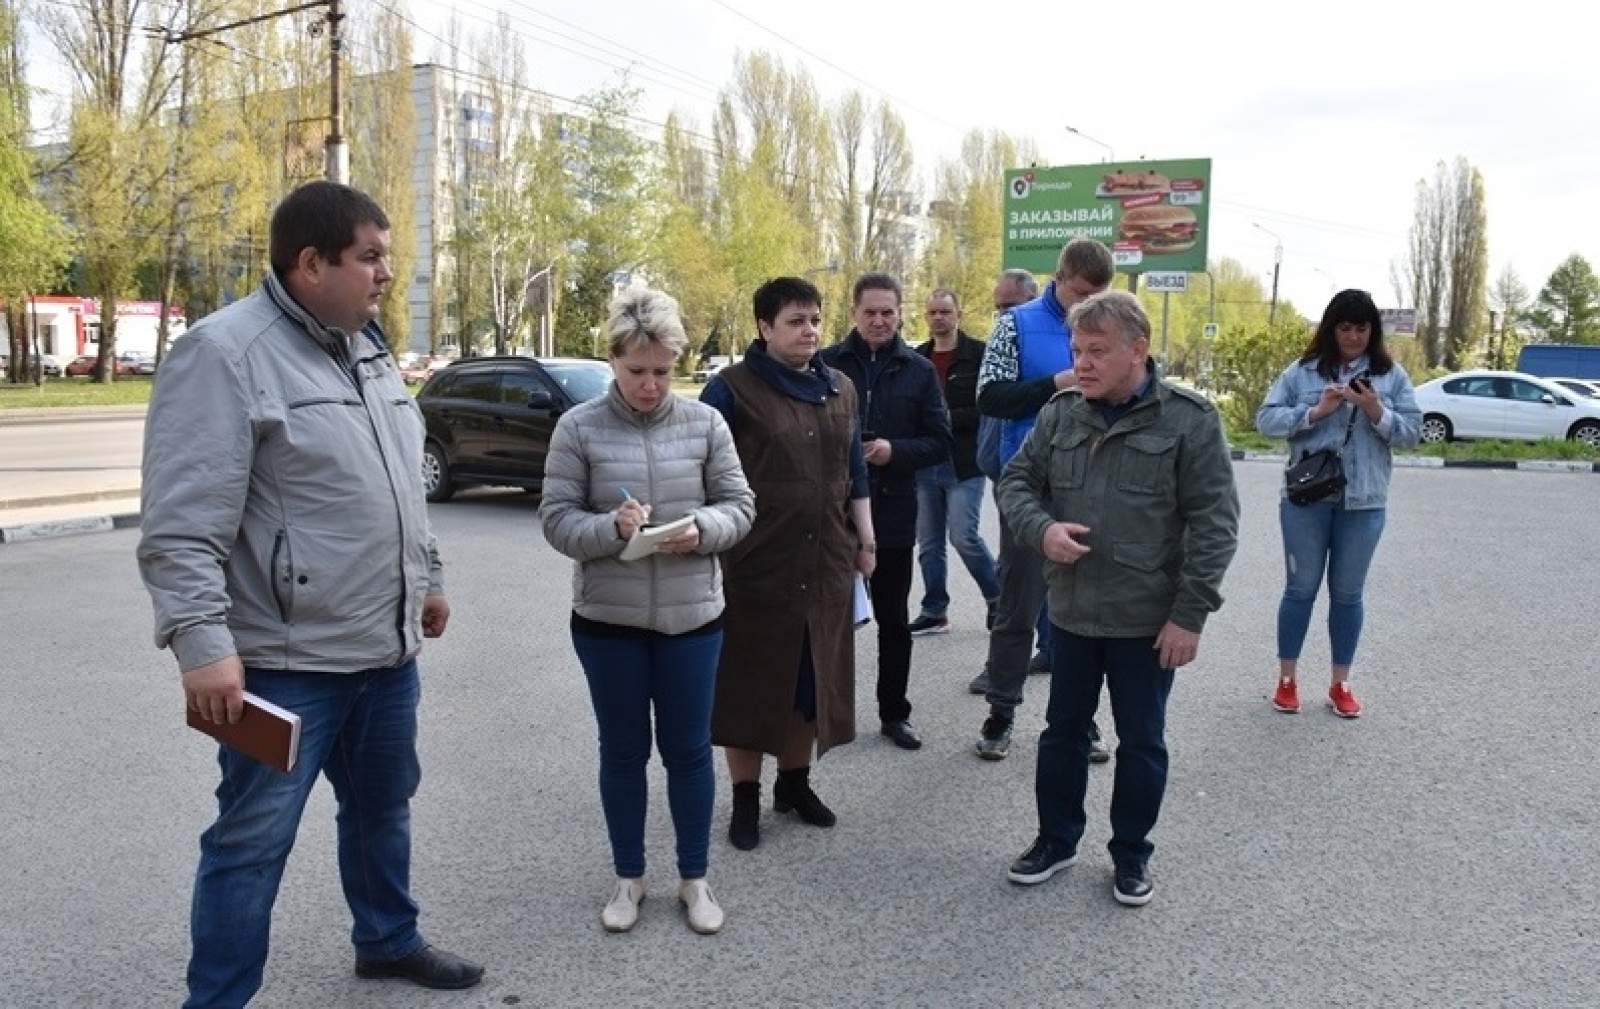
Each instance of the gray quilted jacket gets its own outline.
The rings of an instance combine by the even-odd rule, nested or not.
[[[726,422],[714,408],[672,394],[649,415],[631,410],[614,384],[606,395],[571,409],[557,424],[546,461],[540,513],[546,541],[574,561],[573,592],[575,612],[589,620],[676,635],[716,620],[724,608],[721,568],[716,555],[736,545],[752,528],[756,506]],[[678,555],[659,553],[628,563],[618,558],[626,543],[617,533],[613,512],[624,499],[623,489],[652,508],[651,521],[666,522],[693,513],[701,539],[696,553]]]

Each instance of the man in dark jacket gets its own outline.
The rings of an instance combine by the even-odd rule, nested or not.
[[[857,387],[863,445],[869,469],[873,520],[878,560],[870,585],[879,643],[878,705],[883,734],[904,750],[922,746],[908,719],[912,708],[907,696],[911,651],[908,611],[917,520],[916,471],[946,461],[950,455],[950,420],[932,363],[907,347],[899,334],[902,293],[899,281],[885,273],[864,274],[854,284],[852,305],[853,329],[844,341],[821,352],[822,362],[848,375]]]
[[[1107,292],[1086,299],[1070,311],[1076,387],[1052,397],[1001,478],[999,494],[1006,521],[1019,544],[1043,554],[1052,629],[1052,677],[1046,729],[1040,738],[1036,782],[1039,829],[1035,843],[1009,868],[1008,879],[1019,884],[1039,884],[1074,862],[1083,833],[1091,722],[1104,683],[1110,694],[1119,743],[1110,810],[1115,900],[1127,906],[1144,906],[1154,894],[1147,866],[1153,847],[1148,838],[1160,811],[1169,766],[1164,734],[1166,706],[1176,669],[1194,661],[1207,617],[1222,605],[1220,586],[1237,547],[1239,504],[1226,438],[1216,409],[1199,394],[1161,382],[1149,363],[1150,323],[1136,298],[1124,292]]]
[[[924,311],[931,339],[917,347],[917,352],[934,364],[950,415],[953,440],[951,461],[917,471],[918,561],[923,575],[924,593],[918,617],[909,625],[912,635],[948,632],[949,626],[945,544],[947,538],[980,588],[990,614],[1001,592],[993,556],[982,538],[979,527],[985,480],[976,460],[979,417],[977,406],[977,381],[985,345],[961,331],[959,301],[956,292],[943,288],[931,292]]]

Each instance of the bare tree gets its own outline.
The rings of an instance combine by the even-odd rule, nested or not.
[[[1491,332],[1488,365],[1494,368],[1504,368],[1507,364],[1509,341],[1519,341],[1519,327],[1532,295],[1513,268],[1508,262],[1496,279],[1489,293],[1490,302],[1498,319],[1497,332]]]

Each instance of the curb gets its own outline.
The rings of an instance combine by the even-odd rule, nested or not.
[[[0,528],[0,544],[6,544],[59,538],[105,532],[138,526],[141,519],[138,513],[110,516],[87,516],[77,518],[38,522]]]
[[[0,427],[44,424],[136,419],[144,418],[148,412],[148,404],[99,407],[52,407],[0,409]]]
[[[4,512],[8,509],[17,509],[82,503],[103,500],[110,500],[136,498],[140,495],[140,487],[78,492],[18,499],[0,500],[0,519],[4,519]]]
[[[1600,473],[1600,463],[1570,460],[1478,460],[1468,459],[1452,460],[1429,456],[1398,455],[1393,457],[1393,465],[1398,468],[1451,468],[1551,473]],[[1230,457],[1235,461],[1287,463],[1288,455],[1279,453],[1261,453],[1230,448]]]

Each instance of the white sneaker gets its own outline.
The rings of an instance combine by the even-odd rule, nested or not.
[[[679,890],[679,899],[686,906],[688,924],[694,932],[704,935],[717,934],[723,926],[724,914],[704,879],[682,881]]]
[[[602,911],[601,919],[605,930],[612,932],[626,932],[632,929],[638,920],[638,906],[645,896],[645,888],[642,879],[619,878],[613,895]]]

